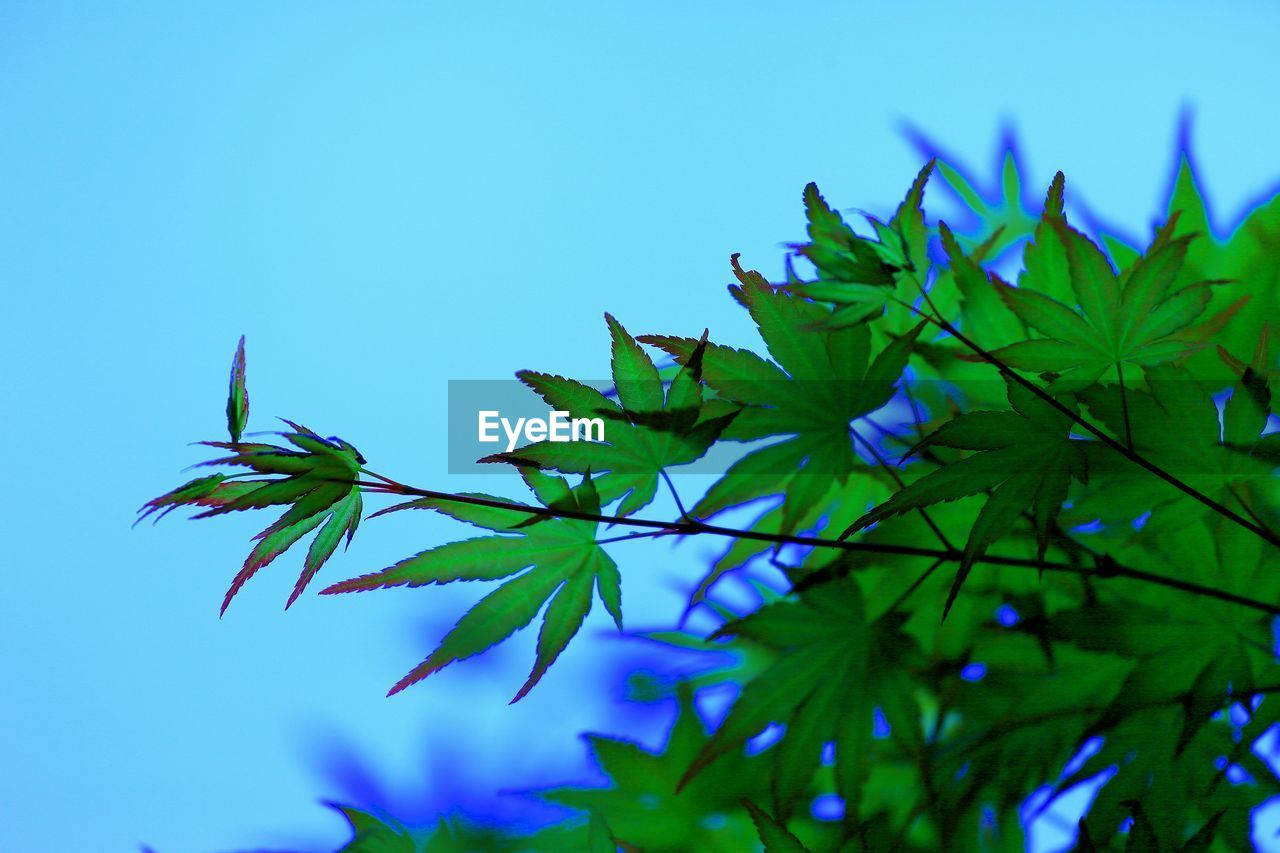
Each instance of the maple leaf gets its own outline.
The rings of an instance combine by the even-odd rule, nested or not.
[[[827,309],[772,287],[759,273],[743,271],[734,255],[734,267],[739,283],[732,292],[751,314],[774,362],[749,352],[687,338],[644,335],[641,340],[663,349],[684,364],[703,346],[703,377],[719,397],[743,407],[721,436],[726,440],[749,441],[781,434],[791,437],[746,454],[714,485],[692,511],[697,515],[781,490],[786,494],[781,531],[791,533],[805,513],[826,494],[833,481],[844,482],[853,471],[865,469],[854,452],[851,422],[883,407],[892,397],[923,323],[872,357],[870,332],[866,324],[832,329],[814,327]]]
[[[915,132],[919,146],[936,159],[937,174],[943,188],[951,192],[963,209],[962,216],[974,224],[972,231],[959,239],[970,250],[985,245],[992,257],[997,257],[1026,237],[1036,226],[1037,218],[1034,210],[1027,202],[1023,189],[1025,182],[1019,163],[1012,134],[1007,134],[997,158],[997,175],[992,176],[992,189],[985,191],[980,188],[978,179],[964,171],[959,164],[936,152],[937,147]]]
[[[1266,620],[1258,618],[1238,635],[1203,608],[1180,608],[1178,598],[1153,596],[1147,603],[1107,591],[1108,602],[1087,597],[1034,624],[983,632],[971,648],[972,659],[985,662],[982,682],[953,693],[957,723],[941,756],[940,775],[963,772],[963,783],[978,801],[995,798],[1000,810],[1016,817],[1025,797],[1016,793],[1053,779],[1052,793],[1037,807],[1042,813],[1062,793],[1104,771],[1119,772],[1096,797],[1089,821],[1097,838],[1110,838],[1128,812],[1127,800],[1143,801],[1164,831],[1186,832],[1191,802],[1208,817],[1227,802],[1207,792],[1222,763],[1216,761],[1235,737],[1218,711],[1235,700],[1246,702],[1256,683],[1246,649],[1269,635]],[[1272,783],[1254,788],[1249,797],[1265,791]]]
[[[741,799],[767,796],[768,784],[762,758],[738,754],[728,757],[677,793],[677,784],[688,765],[707,744],[708,736],[694,705],[692,689],[683,684],[677,689],[677,715],[660,750],[650,750],[630,741],[592,734],[585,736],[594,759],[611,783],[608,787],[562,787],[541,792],[540,797],[558,804],[602,814],[617,837],[639,850],[674,853],[697,849],[718,850],[750,849],[757,836],[752,823],[739,807]],[[709,815],[721,816],[716,821],[707,820]]]
[[[296,431],[279,434],[295,449],[263,443],[201,442],[205,445],[232,451],[231,455],[202,464],[246,467],[263,478],[232,480],[221,473],[194,480],[145,504],[140,519],[162,508],[165,513],[180,505],[209,507],[192,518],[203,519],[232,512],[282,506],[289,508],[273,523],[254,537],[257,542],[223,598],[222,613],[246,581],[316,528],[321,527],[308,552],[302,573],[285,606],[292,606],[324,563],[331,557],[345,533],[348,543],[354,535],[362,515],[362,496],[356,482],[363,459],[353,446],[337,438],[326,439],[297,424],[287,422]]]
[[[393,821],[385,820],[367,812],[350,806],[334,805],[348,822],[352,837],[337,853],[369,853],[373,851],[380,853],[418,853],[422,849],[408,829]]]
[[[1046,336],[1001,347],[992,354],[1010,367],[1054,376],[1049,389],[1055,393],[1081,390],[1113,371],[1122,383],[1124,365],[1142,368],[1183,359],[1204,345],[1183,334],[1208,306],[1214,282],[1204,281],[1174,287],[1192,237],[1172,237],[1176,216],[1165,224],[1144,256],[1119,276],[1099,247],[1056,215],[1046,219],[1062,249],[1029,253],[1022,286],[1015,288],[995,277],[991,278],[1001,298],[1026,325]],[[1042,277],[1069,282],[1076,306],[1069,305],[1029,285]]]
[[[593,815],[587,827],[549,827],[531,835],[514,832],[456,816],[439,818],[432,827],[406,826],[394,818],[378,816],[349,806],[333,805],[349,822],[353,837],[336,853],[555,853],[570,849],[598,853],[616,853],[608,828],[598,816]]]
[[[1218,345],[1216,349],[1220,359],[1231,371],[1238,381],[1240,393],[1247,395],[1247,399],[1254,400],[1256,408],[1269,409],[1273,386],[1280,377],[1280,368],[1272,366],[1278,361],[1271,354],[1272,344],[1269,324],[1264,322],[1251,360],[1247,362],[1232,355],[1226,347]],[[1253,436],[1246,436],[1246,440],[1252,445]]]
[[[900,274],[923,270],[927,263],[928,231],[921,206],[925,185],[934,165],[930,162],[920,172],[892,218],[886,224],[871,216],[866,216],[876,235],[875,240],[858,235],[826,201],[812,182],[805,187],[804,196],[810,242],[792,247],[813,264],[819,276],[815,281],[798,281],[787,284],[790,292],[835,305],[834,313],[822,319],[824,326],[839,327],[858,324],[881,314],[898,289]]]
[[[1234,751],[1238,734],[1223,714],[1215,714],[1226,701],[1226,684],[1204,679],[1183,697],[1169,697],[1161,690],[1159,700],[1149,700],[1110,730],[1097,749],[1085,754],[1053,788],[1058,793],[1105,772],[1109,777],[1093,800],[1085,820],[1094,841],[1109,841],[1136,809],[1143,809],[1148,819],[1146,837],[1159,839],[1155,845],[1127,849],[1156,850],[1206,850],[1215,837],[1226,850],[1251,850],[1248,814],[1258,804],[1280,793],[1271,769],[1262,761],[1243,760],[1255,770],[1233,784],[1222,781],[1223,755]],[[1178,744],[1188,713],[1204,713],[1205,719],[1192,740],[1180,751]],[[1158,679],[1146,678],[1148,690]],[[1150,662],[1167,665],[1173,658]],[[1125,686],[1139,688],[1131,678]]]
[[[292,606],[321,567],[331,557],[344,535],[349,545],[362,516],[362,496],[357,481],[364,459],[353,446],[337,437],[323,438],[311,430],[286,420],[292,431],[279,433],[291,447],[239,441],[248,411],[243,338],[234,357],[227,412],[232,442],[202,441],[201,445],[231,451],[231,455],[206,462],[201,466],[248,467],[250,473],[233,475],[215,474],[195,479],[146,503],[140,510],[139,521],[154,514],[157,520],[180,506],[204,507],[204,511],[192,517],[199,519],[240,511],[287,505],[288,509],[273,523],[254,537],[256,543],[227,591],[220,609],[223,614],[236,594],[251,577],[314,530],[320,528],[306,555],[303,570],[285,606]]]
[[[249,407],[246,385],[245,337],[241,336],[233,362],[231,373],[227,407],[228,432],[232,443],[239,442],[247,422]]]
[[[1193,169],[1189,152],[1184,149],[1179,154],[1176,173],[1165,206],[1167,218],[1177,217],[1176,234],[1198,234],[1189,248],[1181,279],[1186,282],[1213,280],[1233,282],[1233,286],[1217,288],[1206,311],[1212,319],[1198,332],[1234,352],[1245,352],[1253,345],[1259,326],[1280,314],[1280,195],[1273,193],[1255,206],[1222,239],[1217,236],[1211,222],[1200,176]],[[1139,251],[1114,234],[1103,233],[1102,238],[1115,258],[1136,258]]]
[[[616,514],[626,516],[652,502],[661,472],[670,467],[691,463],[702,457],[736,415],[736,411],[711,410],[703,406],[702,357],[705,336],[665,390],[659,372],[649,356],[611,315],[606,314],[612,345],[612,369],[618,402],[586,384],[562,377],[522,370],[517,376],[555,410],[568,412],[572,418],[603,418],[605,441],[538,442],[481,460],[531,464],[567,473],[598,474],[595,483],[604,505],[622,496]]]
[[[810,853],[796,836],[789,832],[785,825],[776,820],[754,803],[745,799],[741,802],[750,815],[764,846],[764,853]]]
[[[1130,391],[1123,400],[1117,387],[1097,387],[1080,395],[1093,418],[1115,434],[1129,430],[1135,451],[1221,505],[1240,507],[1250,517],[1274,516],[1280,497],[1273,471],[1280,463],[1276,433],[1265,433],[1271,410],[1270,391],[1261,372],[1248,365],[1219,414],[1208,388],[1187,370],[1166,365],[1146,370],[1147,390]],[[1150,476],[1119,455],[1090,447],[1090,468],[1097,471],[1106,489],[1081,496],[1071,511],[1076,524],[1098,519],[1104,522],[1133,519],[1150,511],[1151,515],[1139,535],[1156,536],[1204,519],[1219,527],[1220,519],[1203,503]],[[1242,537],[1231,527],[1221,527],[1219,546],[1263,548],[1257,537]],[[1254,361],[1261,368],[1265,360],[1265,336]]]
[[[385,569],[332,585],[321,594],[357,592],[383,588],[508,579],[469,610],[446,635],[434,652],[393,686],[388,695],[393,695],[453,662],[487,650],[529,624],[549,601],[538,637],[536,663],[512,703],[526,695],[570,642],[592,607],[594,589],[620,629],[622,622],[620,576],[616,564],[596,542],[597,522],[566,518],[534,518],[513,501],[510,510],[425,497],[383,511],[412,508],[430,509],[499,534],[454,542],[419,553]],[[595,515],[600,513],[600,499],[590,475],[572,490],[565,480],[525,467],[520,473],[542,505]],[[503,499],[477,495],[496,502]]]
[[[987,242],[967,253],[962,249],[960,240],[945,223],[939,223],[939,236],[951,266],[942,275],[949,275],[956,285],[961,323],[968,336],[991,349],[1027,338],[1027,326],[1000,297],[998,277],[980,266],[994,247]],[[1054,265],[1036,260],[1037,254],[1063,250],[1052,230],[1052,221],[1062,217],[1065,179],[1060,171],[1055,177],[1047,193],[1041,217],[1034,227],[1034,239],[1026,245],[1023,253],[1024,267],[1018,281],[1019,285],[1058,298],[1069,289],[1064,277],[1046,276],[1044,270]],[[935,301],[948,292],[946,287],[935,284],[933,292]]]
[[[910,483],[857,520],[843,533],[844,537],[881,521],[923,507],[991,491],[971,528],[944,611],[944,619],[977,558],[1021,519],[1024,511],[1031,511],[1038,537],[1038,560],[1044,557],[1051,525],[1061,508],[1072,479],[1085,480],[1088,473],[1080,443],[1070,438],[1071,419],[1019,384],[1007,380],[1007,394],[1012,411],[974,411],[959,415],[923,439],[915,449],[938,446],[974,451],[974,455],[946,465]]]
[[[898,631],[898,623],[891,619],[869,625],[865,619],[861,590],[854,579],[842,578],[803,591],[797,600],[778,601],[724,625],[711,637],[742,637],[775,650],[777,656],[772,664],[748,681],[716,731],[689,766],[680,780],[683,786],[772,723],[785,723],[785,734],[768,752],[774,760],[770,791],[776,815],[786,818],[795,803],[808,789],[825,743],[835,743],[835,789],[845,802],[846,821],[857,823],[863,787],[870,766],[874,707],[881,707],[893,724],[901,726],[903,735],[918,723],[918,709],[900,677],[911,656],[910,644]]]

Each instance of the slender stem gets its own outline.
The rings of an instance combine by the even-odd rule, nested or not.
[[[1051,532],[1056,543],[1065,550],[1072,552],[1077,557],[1083,553],[1097,558],[1101,556],[1097,551],[1068,536],[1058,528],[1055,520],[1052,525]],[[905,448],[911,448],[913,444],[868,416],[863,420],[872,426],[881,436],[899,443]],[[945,464],[933,450],[927,446],[916,449],[916,455],[920,458],[938,465]],[[1033,515],[1029,510],[1024,509],[1021,514],[1024,519],[1029,522],[1034,530],[1037,524]],[[985,490],[989,494],[991,490]]]
[[[900,303],[949,334],[980,357],[998,369],[1002,375],[1033,393],[1081,428],[1126,458],[1212,510],[1253,533],[1273,546],[1280,547],[1280,536],[1258,525],[1196,489],[1128,447],[1079,415],[1038,385],[1022,376],[962,333],[951,323],[939,316],[932,316],[907,303]]]
[[[621,535],[603,539],[597,539],[595,544],[600,545],[646,538],[655,538],[673,534],[678,531],[673,530],[655,530]]]
[[[1267,523],[1253,508],[1249,501],[1246,501],[1235,483],[1232,483],[1227,486],[1230,493],[1237,501],[1248,516],[1255,521],[1258,525],[1270,530],[1272,529]]]
[[[673,482],[664,467],[658,472],[666,484],[679,512],[682,519],[686,519],[691,518],[684,505]]]
[[[899,490],[905,488],[905,483],[896,469],[887,462],[871,442],[864,437],[855,429],[851,427],[850,431],[855,440],[867,451],[882,469],[886,471],[896,484]],[[934,521],[925,508],[918,507],[917,512],[947,551],[956,549],[938,525]]]
[[[893,603],[885,612],[891,612],[896,610],[946,561],[942,559],[937,559],[921,574],[912,583]]]
[[[1122,363],[1117,361],[1116,366],[1118,383],[1120,394],[1122,414],[1125,430],[1125,441],[1128,449],[1131,453],[1134,447],[1133,442],[1130,416],[1127,395],[1127,391],[1124,380]]]
[[[922,423],[922,419],[918,403],[912,390],[912,384],[908,381],[904,381],[901,386],[908,401],[912,414],[913,428],[916,434],[917,441],[923,439],[924,435]],[[869,420],[869,418],[863,418]]]
[[[591,513],[565,508],[536,506],[499,499],[449,493],[409,486],[367,471],[380,482],[356,481],[352,484],[376,493],[406,495],[514,511],[540,516],[570,519],[660,531],[664,534],[725,536],[730,538],[836,549],[848,552],[918,557],[953,562],[961,561],[964,552],[951,548],[940,549],[888,543],[842,540],[732,528],[689,518],[674,522],[662,520]],[[1195,583],[1124,566],[1108,560],[1104,568],[1093,569],[1061,562],[1042,562],[1036,559],[984,554],[976,558],[976,563],[1051,571],[1088,577],[1109,578],[1119,577],[1146,582],[1254,609],[1273,615],[1280,615],[1280,606]]]

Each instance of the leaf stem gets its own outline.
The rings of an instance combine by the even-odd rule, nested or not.
[[[892,612],[896,610],[942,565],[946,562],[944,559],[938,559],[933,562],[921,575],[917,577],[899,597],[887,608],[886,612]]]
[[[1131,453],[1134,447],[1133,442],[1130,416],[1127,395],[1127,391],[1124,380],[1122,363],[1117,360],[1116,365],[1118,384],[1120,394],[1122,414],[1125,430],[1125,441],[1128,449]]]
[[[688,519],[692,518],[687,511],[683,503],[675,486],[665,468],[659,469],[660,476],[664,481],[674,501],[682,519]]]
[[[851,427],[850,432],[857,443],[861,445],[876,462],[891,478],[900,490],[905,488],[905,483],[898,471],[881,455],[873,443],[860,434],[857,429]],[[946,550],[951,551],[956,550],[943,531],[935,522],[924,507],[917,507],[917,512]]]
[[[604,539],[595,540],[597,545],[614,543],[639,539],[650,538],[655,538],[674,534],[678,531],[672,530],[655,530],[621,535]]]

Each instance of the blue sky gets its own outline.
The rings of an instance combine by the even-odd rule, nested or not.
[[[1016,126],[1036,186],[1063,168],[1071,197],[1133,233],[1148,228],[1169,174],[1178,114],[1194,109],[1194,146],[1221,225],[1279,177],[1273,60],[1280,10],[1260,3],[587,3],[69,3],[7,1],[0,10],[0,250],[8,485],[0,499],[4,533],[0,655],[0,850],[129,850],[146,841],[163,853],[279,848],[323,851],[342,837],[342,824],[316,801],[359,796],[427,816],[453,808],[532,819],[493,792],[589,776],[575,732],[586,729],[660,735],[667,709],[618,708],[618,665],[636,654],[593,613],[586,636],[522,704],[506,706],[532,658],[531,636],[387,701],[385,689],[418,660],[476,594],[464,590],[406,590],[342,599],[308,597],[283,614],[295,562],[287,558],[252,581],[220,622],[216,609],[260,519],[128,529],[137,505],[174,484],[200,453],[185,442],[220,434],[227,364],[238,335],[248,335],[252,428],[279,414],[352,439],[378,468],[433,487],[511,489],[512,483],[449,476],[442,442],[447,379],[502,378],[523,367],[599,378],[607,367],[606,309],[636,332],[711,332],[725,343],[751,343],[749,324],[724,293],[730,252],[776,276],[783,242],[802,236],[800,189],[814,179],[837,205],[883,211],[896,203],[922,160],[901,129],[908,122],[986,170],[1003,126]],[[619,551],[631,625],[664,625],[714,543]],[[462,532],[444,521],[417,517],[371,523],[325,577],[354,576]]]

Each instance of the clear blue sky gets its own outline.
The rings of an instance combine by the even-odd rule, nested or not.
[[[667,709],[619,708],[618,668],[638,652],[608,635],[600,613],[540,687],[515,708],[505,704],[531,662],[532,636],[387,701],[384,690],[420,658],[476,593],[435,588],[303,601],[281,613],[298,560],[287,558],[253,580],[220,622],[217,605],[262,518],[129,529],[134,510],[201,457],[186,441],[220,435],[226,368],[237,336],[248,334],[252,429],[281,414],[353,440],[378,468],[442,488],[510,488],[447,476],[442,439],[447,378],[499,378],[526,367],[598,378],[607,367],[604,309],[636,331],[691,333],[709,324],[720,341],[750,343],[749,326],[724,293],[729,253],[777,275],[781,242],[802,236],[800,188],[815,179],[838,205],[884,211],[898,199],[921,161],[899,128],[907,120],[986,170],[1003,122],[1016,124],[1036,184],[1065,169],[1071,193],[1131,232],[1147,228],[1169,173],[1176,120],[1184,104],[1195,107],[1195,148],[1221,223],[1280,175],[1274,57],[1280,10],[1267,3],[777,2],[629,3],[75,3],[6,1],[0,9],[0,272],[7,484],[0,498],[4,597],[0,598],[0,850],[129,852],[145,841],[162,853],[333,848],[343,825],[316,803],[321,796],[378,802],[423,818],[452,808],[536,818],[493,792],[587,777],[579,729],[661,734]],[[637,627],[669,622],[688,583],[715,545],[621,551],[628,620]],[[331,580],[370,570],[463,531],[420,515],[369,523],[351,552],[325,570]]]

